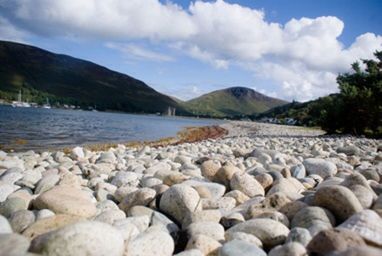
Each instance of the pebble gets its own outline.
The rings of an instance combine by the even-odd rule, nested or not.
[[[382,247],[382,220],[380,216],[375,212],[371,210],[364,210],[352,216],[338,227],[348,229],[358,234],[367,241],[380,247]]]
[[[5,183],[1,183],[0,181],[0,203],[4,202],[10,194],[12,194],[15,189],[15,187],[13,185]]]
[[[242,192],[246,195],[251,198],[257,196],[264,196],[265,192],[264,193],[264,189],[260,183],[252,176],[246,173],[237,172],[235,173],[234,173],[230,181],[230,188],[233,190],[238,190]]]
[[[290,242],[283,245],[279,245],[274,248],[269,252],[268,256],[306,256],[307,254],[307,252],[304,246],[301,244],[297,242]]]
[[[329,230],[324,230],[315,235],[309,243],[306,249],[312,254],[316,254],[325,255],[330,253],[334,251],[341,251],[345,250],[350,247],[357,247],[366,245],[363,239],[356,233],[346,229],[327,229]]]
[[[267,254],[260,248],[254,244],[241,240],[233,240],[226,243],[220,248],[219,252],[219,256],[234,256],[238,255],[243,256],[251,256],[255,255],[258,256],[266,256]]]
[[[352,191],[344,186],[335,185],[333,186],[329,186],[318,189],[314,196],[314,204],[321,207],[325,208],[332,212],[339,222],[345,221],[348,218],[355,213],[362,211],[363,208],[359,201]]]
[[[160,209],[171,216],[180,223],[184,220],[186,216],[193,212],[197,210],[199,203],[200,197],[197,191],[190,186],[182,185],[174,185],[164,192],[160,200]]]
[[[206,178],[211,180],[215,175],[217,172],[221,167],[221,165],[219,161],[215,160],[207,160],[202,163],[201,168],[202,175]]]
[[[304,165],[303,164],[299,164],[294,166],[293,166],[290,171],[291,171],[291,175],[296,178],[299,179],[301,179],[305,177],[306,175],[306,170]]]
[[[154,231],[148,231],[141,234],[129,242],[126,248],[126,255],[133,256],[149,256],[153,255],[160,256],[172,256],[174,249],[174,242],[171,236],[167,232],[152,230]]]
[[[27,203],[22,199],[17,197],[12,197],[14,198],[9,198],[4,202],[0,205],[0,214],[8,218],[15,212],[16,212],[20,210],[26,210],[28,207]]]
[[[17,211],[12,214],[11,215],[9,219],[12,227],[13,231],[19,233],[23,232],[26,228],[35,222],[35,216],[33,212],[32,211],[24,210],[20,210],[18,211]]]
[[[56,213],[69,214],[84,217],[90,217],[94,216],[96,212],[96,208],[94,203],[92,203],[87,194],[81,190],[65,185],[61,185],[55,187],[48,191],[38,196],[32,204],[38,209],[49,209]]]
[[[286,243],[293,242],[297,242],[301,244],[306,247],[310,241],[311,241],[312,237],[308,229],[297,227],[291,229],[286,240]]]
[[[219,242],[214,239],[204,235],[200,234],[189,239],[188,244],[187,242],[186,250],[194,249],[198,249],[199,250],[206,256],[217,256],[219,248],[222,246]]]
[[[7,219],[7,218],[3,217],[5,216],[0,215],[0,234],[5,234],[12,233],[12,228],[10,224]]]
[[[47,233],[56,230],[60,228],[80,221],[82,218],[77,216],[64,214],[57,214],[59,215],[54,215],[50,217],[37,220],[37,221],[30,225],[24,230],[22,234],[32,240],[34,238],[45,233]]]
[[[9,256],[17,256],[26,255],[27,252],[30,245],[30,241],[23,236],[15,233],[11,233],[9,234],[0,234],[0,255]]]
[[[271,248],[279,244],[284,243],[289,233],[289,229],[284,225],[277,221],[270,219],[252,219],[238,224],[231,228],[225,231],[229,233],[236,232],[243,232],[251,234],[255,236],[260,239],[263,244],[265,248]]]
[[[197,222],[190,224],[187,228],[187,232],[189,236],[190,237],[194,237],[200,234],[207,236],[216,240],[222,242],[225,240],[225,232],[223,226],[218,223],[213,222],[199,221],[201,222]]]
[[[156,195],[156,191],[154,189],[148,188],[142,188],[138,190],[128,194],[122,201],[119,205],[119,208],[125,212],[126,212],[132,207],[137,205],[141,205],[145,206],[147,205],[154,200]]]
[[[337,168],[335,164],[326,160],[318,158],[308,158],[303,161],[304,168],[305,167],[308,174],[308,175],[315,174],[320,176],[323,178],[329,177],[330,176],[334,176],[337,172]]]
[[[124,241],[122,235],[118,230],[107,224],[94,221],[84,221],[69,225],[68,225],[55,231],[47,233],[33,239],[31,247],[32,252],[45,254],[46,255],[116,255],[114,256],[123,255],[124,251]]]

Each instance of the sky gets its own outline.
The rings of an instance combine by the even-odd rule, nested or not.
[[[0,39],[30,44],[56,53],[60,53],[87,60],[129,75],[141,80],[160,92],[186,100],[196,97],[211,91],[234,86],[245,86],[270,96],[288,100],[308,101],[337,91],[336,76],[341,73],[350,72],[350,64],[359,59],[373,58],[373,51],[382,49],[382,0],[218,0],[214,1],[160,0],[0,0]]]

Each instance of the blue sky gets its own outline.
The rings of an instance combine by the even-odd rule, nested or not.
[[[352,62],[360,58],[370,58],[376,49],[382,50],[382,1],[374,0],[319,0],[240,0],[196,1],[176,0],[170,1],[148,0],[2,0],[0,4],[0,39],[24,42],[55,52],[89,60],[140,79],[159,91],[184,99],[189,99],[213,90],[234,86],[244,86],[252,88],[269,95],[289,100],[296,99],[302,101],[308,100],[337,91],[335,80],[338,73],[347,72]]]

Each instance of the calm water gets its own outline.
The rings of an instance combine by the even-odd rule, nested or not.
[[[191,126],[202,126],[221,123],[217,120],[184,118],[178,117],[168,117],[114,113],[79,111],[55,109],[19,108],[15,108],[0,105],[0,146],[7,147],[11,146],[14,150],[26,150],[30,149],[39,150],[76,145],[109,142],[120,142],[150,140],[154,140],[165,137],[173,136],[184,127]]]

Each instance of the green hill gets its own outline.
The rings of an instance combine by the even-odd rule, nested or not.
[[[250,115],[266,111],[274,107],[286,104],[287,102],[282,100],[269,97],[248,88],[242,87],[234,87],[215,91],[183,103],[186,110],[195,115],[218,117],[236,117],[244,115]]]
[[[154,90],[141,81],[127,75],[113,71],[91,62],[78,59],[66,55],[56,54],[31,46],[12,42],[0,41],[0,98],[11,100],[15,99],[19,90],[23,92],[23,99],[44,104],[47,96],[52,104],[70,104],[84,107],[95,106],[100,110],[112,110],[141,113],[152,113],[165,111],[169,106],[176,107],[178,113],[184,112],[179,104],[169,97]]]
[[[284,120],[287,118],[291,118],[297,121],[298,124],[308,126],[320,126],[320,124],[323,112],[327,107],[327,105],[338,100],[339,94],[333,94],[306,102],[301,103],[299,102],[294,102],[273,108],[267,111],[257,115],[252,118],[258,119],[267,118],[275,118],[282,122]]]

